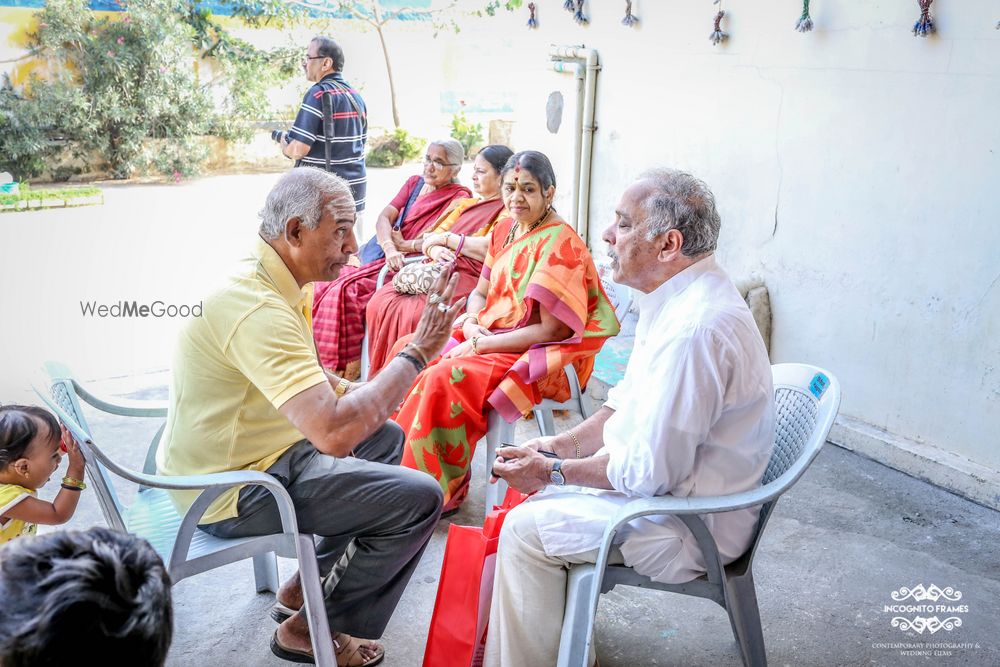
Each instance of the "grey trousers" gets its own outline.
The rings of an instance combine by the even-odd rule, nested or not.
[[[300,441],[287,450],[266,472],[280,481],[292,498],[300,531],[317,536],[317,558],[323,581],[325,604],[331,629],[369,639],[380,638],[439,520],[443,494],[434,478],[422,472],[399,467],[404,439],[403,431],[393,422],[389,422],[355,448],[353,457],[338,458],[321,454],[307,440]],[[199,527],[212,535],[228,538],[281,532],[280,517],[273,496],[261,486],[248,486],[241,490],[237,508],[239,516]]]

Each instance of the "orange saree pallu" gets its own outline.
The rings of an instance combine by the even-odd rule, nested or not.
[[[398,339],[415,331],[427,300],[427,294],[399,294],[391,284],[385,284],[372,298],[366,313],[369,345],[369,379],[374,378],[382,367],[391,359],[390,353]],[[486,236],[499,219],[506,216],[501,199],[482,201],[470,198],[456,201],[456,208],[431,229],[431,233],[448,232],[470,236]],[[483,263],[469,257],[460,256],[456,260],[455,274],[459,277],[453,296],[453,301],[466,296],[475,288],[483,267]]]
[[[536,345],[523,353],[492,353],[433,361],[418,377],[394,419],[407,433],[402,465],[429,473],[439,482],[444,493],[444,510],[459,506],[468,492],[469,468],[476,444],[486,434],[488,410],[496,410],[510,423],[526,413],[544,397],[568,398],[568,386],[562,369],[572,362],[583,386],[590,377],[594,357],[606,340],[618,333],[619,325],[612,307],[601,286],[593,260],[583,240],[567,225],[560,222],[545,224],[507,247],[502,246],[514,221],[505,220],[495,226],[482,273],[491,282],[486,302],[478,316],[481,325],[496,334],[527,326],[537,305],[544,308],[572,331],[566,340]],[[461,331],[456,331],[456,338],[462,340]]]

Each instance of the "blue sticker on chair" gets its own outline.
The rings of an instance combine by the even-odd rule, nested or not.
[[[818,399],[820,398],[829,386],[829,380],[825,374],[821,373],[817,373],[812,379],[809,386],[810,392]]]

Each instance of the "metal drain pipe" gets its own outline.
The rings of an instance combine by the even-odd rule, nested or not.
[[[597,51],[580,46],[552,47],[550,54],[554,71],[567,71],[564,64],[573,64],[577,80],[577,107],[574,146],[575,169],[574,178],[574,189],[575,201],[571,222],[580,236],[589,244],[589,216],[591,177],[594,133],[596,129],[595,121],[597,72],[601,69]]]

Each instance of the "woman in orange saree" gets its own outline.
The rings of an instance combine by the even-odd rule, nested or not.
[[[570,395],[563,368],[572,362],[583,385],[589,380],[595,356],[607,339],[617,334],[619,326],[612,307],[601,286],[596,268],[584,241],[550,208],[555,192],[555,177],[549,160],[542,153],[527,151],[515,154],[505,166],[502,177],[503,200],[512,219],[496,224],[479,283],[470,295],[466,314],[456,320],[455,344],[419,375],[394,419],[407,434],[402,465],[427,472],[440,482],[444,495],[444,512],[456,509],[467,496],[471,462],[476,444],[486,434],[488,410],[496,410],[508,421],[514,421],[547,396],[562,401]]]
[[[479,197],[454,200],[450,211],[438,221],[423,239],[423,253],[428,256],[428,262],[455,263],[454,274],[459,276],[453,295],[455,299],[468,296],[477,284],[489,243],[490,232],[496,223],[507,216],[500,190],[500,173],[513,152],[504,145],[489,145],[480,150],[473,163],[473,189]],[[414,332],[428,298],[427,294],[403,294],[398,292],[393,284],[388,283],[375,293],[367,308],[368,353],[369,365],[368,379],[374,378],[385,363],[392,359],[390,352],[398,339]]]

